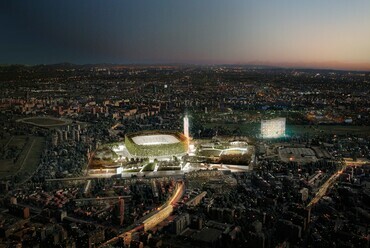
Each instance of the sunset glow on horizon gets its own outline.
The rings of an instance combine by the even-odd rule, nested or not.
[[[370,70],[370,1],[322,0],[303,1],[289,0],[238,0],[224,1],[218,0],[190,1],[170,0],[148,1],[141,0],[133,1],[76,1],[68,0],[60,2],[48,1],[22,1],[17,0],[0,2],[2,36],[0,64],[31,64],[68,62],[75,63],[183,63],[206,64],[248,64],[290,67],[324,68],[362,70]]]

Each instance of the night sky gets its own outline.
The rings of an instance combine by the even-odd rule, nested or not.
[[[0,64],[10,64],[14,63],[29,64],[69,62],[77,63],[150,63],[241,64],[245,63],[311,67],[322,67],[344,69],[370,69],[370,0],[200,0],[88,0],[84,1],[72,0],[52,1],[0,0],[0,19],[1,27],[0,50]]]

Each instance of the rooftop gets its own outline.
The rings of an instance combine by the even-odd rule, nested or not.
[[[152,135],[141,135],[132,137],[132,139],[136,144],[141,145],[155,145],[168,144],[172,144],[180,142],[180,141],[176,136],[168,134],[154,134]]]

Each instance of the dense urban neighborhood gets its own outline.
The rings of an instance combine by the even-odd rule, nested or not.
[[[370,247],[370,73],[355,71],[289,69],[261,66],[125,65],[102,64],[92,65],[57,64],[30,66],[16,65],[0,66],[0,247],[301,247]]]

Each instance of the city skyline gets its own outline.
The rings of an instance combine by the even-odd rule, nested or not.
[[[370,0],[323,0],[67,0],[61,1],[39,0],[0,0],[0,191],[0,247],[141,248],[146,247],[211,248],[342,247],[370,247]]]
[[[186,63],[193,64],[234,64],[267,65],[283,67],[343,69],[346,70],[370,70],[370,16],[366,13],[370,6],[369,1],[312,1],[308,2],[284,0],[279,2],[266,0],[266,1],[144,1],[77,1],[64,1],[63,4],[44,1],[31,2],[5,1],[0,4],[3,35],[0,64],[50,64],[64,62],[83,64],[99,63],[130,64]]]

